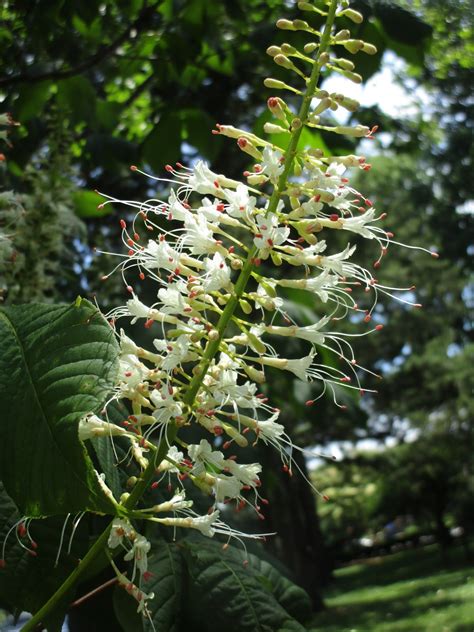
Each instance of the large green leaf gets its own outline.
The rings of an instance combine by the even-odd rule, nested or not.
[[[2,415],[0,422],[0,477],[7,491],[24,514],[33,517],[79,512],[87,509],[113,514],[113,506],[101,490],[88,455],[78,436],[78,422],[86,413],[100,411],[112,386],[117,370],[118,347],[112,331],[97,309],[87,301],[77,301],[73,306],[59,306],[35,304],[5,308],[0,313],[0,408]]]
[[[57,517],[33,520],[29,527],[29,531],[36,545],[36,556],[33,556],[21,546],[15,536],[15,531],[11,532],[6,543],[4,566],[0,570],[0,605],[11,610],[34,612],[39,609],[56,590],[77,565],[78,561],[87,551],[88,543],[86,522],[82,521],[74,533],[69,554],[69,541],[72,531],[73,521],[69,521],[65,531],[64,543],[60,555],[58,553],[60,538],[64,519]],[[0,483],[0,543],[3,543],[8,532],[20,519],[19,511]],[[66,606],[64,603],[64,608],[60,608],[55,618],[47,623],[47,630],[60,630]],[[26,537],[21,542],[34,550]]]
[[[187,541],[184,552],[190,574],[194,581],[193,591],[197,591],[202,609],[195,614],[197,624],[207,623],[205,629],[209,632],[225,630],[230,632],[304,632],[305,628],[286,609],[292,600],[300,601],[306,597],[304,591],[287,580],[274,581],[278,574],[269,564],[232,546],[224,552],[219,542],[201,541]]]

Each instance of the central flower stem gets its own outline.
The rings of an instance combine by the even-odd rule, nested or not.
[[[288,179],[291,174],[301,134],[311,106],[311,101],[320,76],[322,65],[321,56],[328,49],[337,6],[337,0],[331,0],[321,41],[298,115],[298,125],[293,129],[288,147],[284,155],[284,168],[273,191],[269,201],[267,213],[274,213],[287,186]],[[254,268],[254,262],[259,250],[254,246],[250,250],[236,282],[234,291],[216,325],[218,336],[213,340],[208,341],[198,371],[193,377],[183,398],[183,402],[190,412],[211,363],[218,352],[227,328],[242,297]],[[112,523],[110,523],[92,546],[76,568],[47,602],[23,627],[21,632],[28,632],[33,630],[67,600],[72,590],[86,570],[94,563],[101,568],[109,564],[104,553]],[[126,516],[134,509],[148,488],[156,473],[156,469],[168,452],[168,446],[174,442],[178,432],[178,427],[174,422],[167,426],[166,434],[134,488],[122,505],[121,513]],[[102,564],[98,559],[101,555],[105,558]]]

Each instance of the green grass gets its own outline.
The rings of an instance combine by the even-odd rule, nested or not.
[[[336,571],[335,580],[325,597],[327,610],[316,616],[312,624],[311,632],[474,632],[474,567],[467,562],[461,548],[457,547],[451,550],[444,565],[437,547],[433,545],[420,550],[402,552],[382,558],[374,558]]]

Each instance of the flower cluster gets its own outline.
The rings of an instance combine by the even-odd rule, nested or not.
[[[136,210],[131,220],[120,219],[126,254],[116,256],[130,299],[107,315],[114,326],[118,318],[127,317],[155,333],[152,349],[143,349],[119,329],[121,345],[120,370],[114,398],[126,401],[131,413],[121,429],[91,415],[80,424],[80,437],[123,434],[130,438],[131,452],[143,471],[142,479],[155,486],[166,476],[174,495],[169,500],[140,512],[143,517],[166,526],[196,529],[209,538],[218,533],[240,538],[245,535],[232,530],[220,520],[221,503],[234,502],[238,508],[249,506],[261,517],[265,500],[259,493],[261,467],[258,463],[240,464],[227,452],[233,444],[243,447],[261,441],[279,451],[284,470],[292,474],[294,445],[279,420],[279,412],[260,390],[270,369],[284,370],[304,381],[320,385],[309,405],[328,391],[337,406],[339,387],[360,390],[360,371],[350,343],[351,338],[379,330],[383,325],[367,326],[361,334],[348,334],[331,329],[342,319],[357,313],[360,322],[369,324],[379,293],[392,294],[396,289],[382,285],[371,270],[354,261],[354,236],[377,243],[378,255],[373,267],[377,269],[393,242],[393,235],[378,224],[386,215],[377,213],[371,201],[350,185],[347,169],[371,170],[364,156],[328,156],[318,149],[305,148],[298,142],[304,126],[350,136],[371,138],[377,128],[334,126],[324,117],[341,106],[353,112],[358,105],[352,98],[316,88],[321,72],[332,69],[359,83],[353,62],[329,52],[331,46],[374,54],[374,46],[351,38],[349,31],[332,31],[336,11],[358,23],[363,16],[333,0],[328,0],[325,11],[308,2],[299,3],[301,10],[325,15],[327,24],[322,35],[303,20],[280,20],[276,25],[283,30],[308,32],[312,39],[301,52],[288,43],[268,49],[276,64],[289,69],[304,83],[303,91],[273,78],[264,83],[273,90],[285,89],[304,97],[298,114],[280,97],[270,97],[267,102],[274,121],[265,125],[266,139],[229,125],[217,125],[215,133],[232,138],[253,161],[242,182],[214,172],[200,159],[191,167],[166,165],[167,178],[152,178],[172,187],[164,198],[137,202],[107,196],[102,204],[119,203]],[[150,545],[126,520],[115,520],[109,539],[109,548],[126,547],[125,560],[133,561],[132,580],[121,580],[138,600],[140,610],[149,596],[142,591],[141,581],[147,578],[147,556]],[[307,327],[295,322],[286,308],[285,288],[296,288],[307,292],[326,307],[326,315]],[[300,358],[280,358],[271,344],[274,337],[295,338],[307,343],[307,354]],[[209,513],[200,517],[185,498],[184,479],[210,495]],[[178,437],[179,429],[192,424],[199,426],[206,438],[191,446]],[[138,289],[147,280],[156,284],[155,300],[149,305],[140,300]],[[332,230],[348,236],[341,250],[332,252],[327,236]],[[319,356],[322,348],[344,361],[338,367],[325,365]],[[372,297],[367,308],[359,307],[354,295],[356,290]],[[286,153],[274,142],[275,134],[286,134],[290,139]],[[160,460],[150,435],[154,432],[158,441]]]

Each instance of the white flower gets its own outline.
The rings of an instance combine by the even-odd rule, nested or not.
[[[171,419],[182,416],[182,406],[180,402],[176,401],[165,385],[160,389],[154,389],[150,395],[150,399],[155,407],[155,409],[152,414],[157,420],[158,424],[167,424]]]
[[[306,340],[314,344],[318,344],[320,345],[324,344],[325,338],[324,334],[320,330],[330,322],[330,316],[323,316],[318,322],[311,325],[297,328],[295,335],[298,338]]]
[[[165,239],[159,241],[151,240],[148,243],[144,251],[140,253],[140,257],[143,258],[143,266],[149,269],[157,268],[172,271],[179,267],[179,255],[176,250],[171,247]]]
[[[174,341],[164,341],[156,339],[153,342],[154,346],[160,351],[165,351],[166,354],[160,368],[166,371],[170,372],[188,358],[189,354],[189,349],[191,342],[188,335],[183,334]]]
[[[169,219],[184,221],[186,217],[190,215],[190,211],[186,208],[185,208],[176,195],[175,191],[172,188],[168,199],[168,203]]]
[[[134,317],[131,322],[133,324],[140,318],[144,318],[148,319],[152,310],[138,299],[136,295],[134,294],[132,299],[128,300],[126,304],[129,314]]]
[[[283,425],[275,422],[274,419],[278,417],[278,415],[274,415],[271,419],[259,421],[257,423],[258,434],[266,444],[267,441],[279,441],[285,434],[285,429]]]
[[[344,250],[339,253],[333,255],[325,256],[322,261],[320,265],[328,269],[332,270],[338,274],[343,275],[343,261],[349,259],[356,249],[356,245],[352,246],[349,243]]]
[[[211,260],[209,257],[205,261],[205,269],[208,276],[203,280],[203,286],[206,292],[217,291],[228,286],[230,282],[230,270],[221,254],[216,252]]]
[[[370,239],[374,239],[374,234],[371,229],[372,228],[365,225],[374,221],[375,217],[375,210],[371,208],[361,215],[353,217],[345,218],[342,220],[343,224],[343,229],[359,234],[365,238]]]
[[[184,226],[184,233],[181,239],[181,244],[189,249],[190,253],[196,255],[207,254],[215,252],[217,245],[212,232],[204,215],[190,215],[185,219]]]
[[[316,277],[312,277],[306,280],[306,284],[305,289],[318,295],[322,302],[326,303],[329,297],[328,290],[334,287],[338,284],[338,277],[330,272],[329,270],[324,270],[321,274]]]
[[[256,198],[249,195],[249,189],[243,184],[239,184],[235,191],[228,189],[224,189],[224,195],[229,204],[227,210],[228,214],[234,217],[241,218],[243,217],[247,219],[250,215],[251,211],[255,208]]]
[[[135,532],[132,526],[128,521],[118,518],[114,518],[108,540],[108,547],[112,549],[122,544],[123,538],[129,538],[136,533]]]
[[[189,177],[188,182],[191,189],[201,194],[216,194],[216,184],[218,180],[218,175],[211,171],[207,165],[207,164],[200,160],[194,165],[192,173]]]
[[[255,485],[259,483],[259,478],[258,474],[262,471],[262,467],[259,463],[245,464],[239,464],[233,460],[226,460],[226,466],[230,473],[239,480],[241,484],[255,487]]]
[[[204,535],[208,537],[213,537],[216,532],[212,525],[218,520],[220,514],[221,513],[217,510],[209,514],[202,516],[198,516],[189,520],[187,526],[198,530]]]
[[[265,146],[263,150],[262,167],[262,173],[265,173],[269,178],[274,184],[283,171],[284,167],[281,160],[282,158],[282,153],[277,150],[272,150],[269,146]]]
[[[207,463],[221,470],[224,466],[224,455],[219,451],[213,451],[211,446],[207,440],[202,439],[199,444],[192,444],[188,446],[188,455],[195,464],[193,471],[198,475],[205,472],[204,464]]]
[[[216,502],[223,502],[227,498],[235,499],[239,497],[242,485],[238,478],[231,476],[222,476],[216,475],[213,486]]]
[[[180,470],[172,463],[179,463],[183,460],[184,454],[175,447],[177,446],[171,446],[168,451],[167,455],[160,464],[158,468],[159,471],[162,472],[166,471],[170,473],[174,473],[179,474]],[[169,458],[171,460],[166,460]]]
[[[287,227],[279,227],[278,216],[272,212],[267,215],[261,214],[257,215],[257,233],[254,239],[255,246],[260,249],[268,249],[280,245],[286,241],[290,233],[290,229]]]
[[[150,550],[151,546],[150,542],[142,535],[137,535],[133,542],[132,549],[124,556],[124,560],[127,561],[134,560],[134,564],[139,570],[142,575],[147,572],[147,555]]]
[[[158,297],[163,305],[162,312],[166,314],[171,314],[182,315],[184,310],[188,307],[185,295],[187,291],[186,284],[182,281],[178,281],[170,284],[165,288],[161,288],[158,292]]]
[[[312,364],[314,358],[316,354],[316,350],[312,350],[309,355],[299,359],[287,359],[285,369],[295,374],[297,377],[303,381],[308,381],[309,377],[308,375],[308,371]]]

